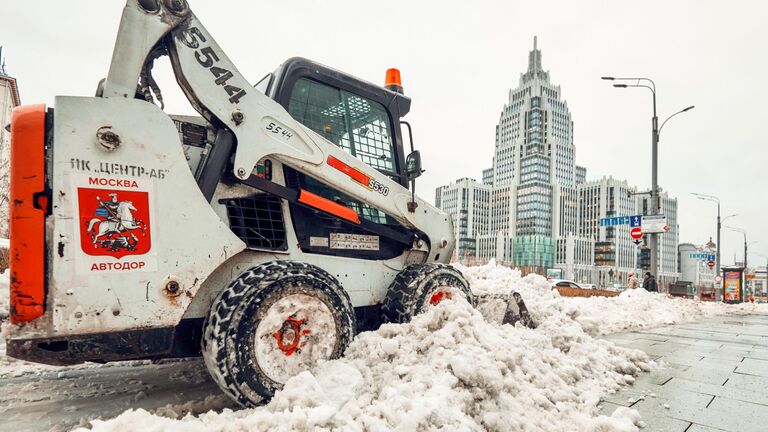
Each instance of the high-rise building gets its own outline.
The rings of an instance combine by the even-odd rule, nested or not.
[[[490,231],[479,238],[478,253],[482,258],[491,258],[533,269],[542,269],[565,264],[565,253],[558,253],[557,239],[577,234],[578,225],[576,184],[585,177],[585,169],[576,167],[574,159],[573,124],[567,103],[563,100],[560,87],[551,83],[549,72],[542,69],[542,55],[534,37],[534,46],[528,57],[528,68],[520,77],[518,87],[509,91],[508,101],[503,107],[496,129],[496,139],[492,170],[484,171],[483,180],[493,185],[491,197]]]
[[[490,186],[481,184],[470,178],[462,178],[451,184],[437,188],[435,200],[436,206],[451,215],[453,219],[456,240],[455,259],[460,260],[472,260],[477,256],[476,249],[476,239],[480,233],[487,232],[490,197]]]
[[[582,184],[586,182],[586,167],[576,165],[576,181],[577,185]]]
[[[486,185],[493,185],[493,167],[489,168],[482,171],[482,183]]]

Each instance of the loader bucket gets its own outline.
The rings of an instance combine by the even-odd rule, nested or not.
[[[491,294],[475,294],[476,307],[481,313],[487,321],[497,322],[503,324],[509,324],[514,325],[518,322],[525,327],[532,328],[536,327],[523,300],[521,295],[517,291],[507,294],[501,294],[497,293]]]

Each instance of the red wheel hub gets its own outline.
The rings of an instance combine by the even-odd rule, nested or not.
[[[280,329],[273,334],[276,340],[278,347],[286,356],[290,356],[297,352],[301,353],[301,348],[305,346],[307,342],[306,340],[302,341],[300,337],[310,334],[310,330],[301,328],[304,323],[304,320],[296,320],[293,316],[289,316],[283,323]]]
[[[447,291],[437,291],[431,296],[429,301],[430,305],[436,305],[440,303],[443,299],[451,299],[451,293]]]

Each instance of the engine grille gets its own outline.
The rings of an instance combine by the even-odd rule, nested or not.
[[[287,250],[286,232],[283,218],[280,198],[268,195],[257,195],[252,197],[223,199],[219,202],[226,205],[231,230],[250,248],[282,250]]]

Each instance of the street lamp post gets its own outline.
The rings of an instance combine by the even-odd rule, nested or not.
[[[747,234],[745,229],[736,227],[726,226],[726,228],[732,231],[739,232],[743,234],[744,242],[744,265],[745,272],[746,274],[747,265],[748,244],[756,243],[756,241],[754,241],[750,243],[747,242]]]
[[[748,258],[748,247],[750,244],[757,243],[757,241],[747,242],[747,235],[746,230],[742,228],[729,226],[724,226],[729,230],[742,233],[744,238],[744,261],[743,263],[744,269],[743,273],[745,279],[744,286],[746,290],[746,282]]]
[[[656,106],[656,89],[654,81],[648,78],[637,77],[633,78],[601,77],[603,80],[616,81],[637,81],[633,84],[613,84],[616,88],[643,87],[649,89],[652,93],[653,108],[652,127],[652,176],[651,199],[651,214],[656,215],[660,214],[660,203],[658,185],[658,145],[660,130],[658,126],[658,120]],[[650,243],[651,253],[651,274],[658,279],[658,233],[651,233]],[[681,113],[691,110],[695,106],[690,106],[669,116],[662,124],[662,126],[673,117]],[[650,84],[650,86],[646,84],[640,84],[641,80]]]
[[[720,253],[721,249],[720,245],[721,241],[721,233],[722,223],[729,218],[737,216],[738,215],[734,214],[727,216],[721,220],[720,206],[720,202],[719,198],[715,196],[696,193],[691,193],[699,199],[714,202],[717,204],[717,233],[716,256],[716,275],[720,275],[721,261],[721,257]]]

